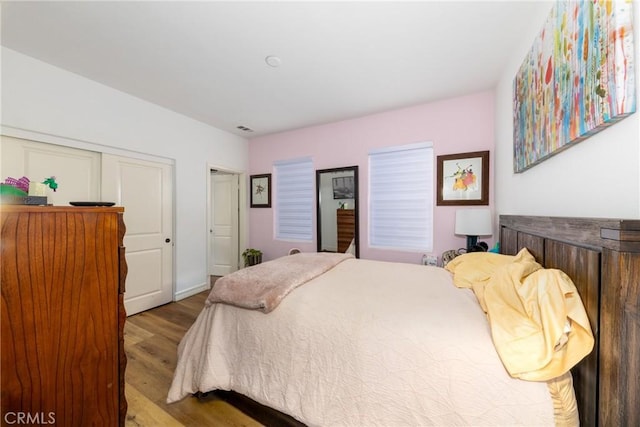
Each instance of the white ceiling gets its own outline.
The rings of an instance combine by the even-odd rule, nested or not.
[[[10,2],[2,1],[2,45],[224,130],[250,138],[256,136],[345,119],[493,88],[516,44],[520,43],[519,28],[530,27],[530,17],[542,8],[550,9],[549,3],[468,1],[376,2],[119,2]],[[269,54],[281,58],[281,66],[273,69],[264,61]],[[251,134],[236,127],[245,126],[255,130]]]

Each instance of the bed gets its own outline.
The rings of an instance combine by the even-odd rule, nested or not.
[[[190,394],[216,389],[232,390],[310,425],[554,425],[554,404],[546,382],[511,379],[491,345],[491,331],[473,291],[451,287],[451,275],[443,269],[416,265],[398,265],[364,260],[346,259],[310,279],[306,284],[292,289],[273,311],[262,302],[247,308],[210,302],[180,344],[178,368],[167,400],[176,401]],[[573,369],[574,386],[582,425],[637,425],[638,378],[626,373],[638,366],[638,254],[640,250],[640,221],[598,220],[501,216],[500,235],[502,253],[515,255],[525,248],[545,267],[563,269],[573,280],[582,298],[595,340],[595,349]],[[613,285],[617,286],[615,292],[603,292]],[[607,329],[626,332],[602,334]]]

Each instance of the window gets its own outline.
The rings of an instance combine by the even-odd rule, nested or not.
[[[433,150],[431,142],[426,142],[373,150],[369,154],[369,244],[374,247],[414,251],[431,251],[433,242]]]
[[[275,239],[305,241],[311,242],[313,238],[314,181],[313,163],[311,158],[274,162],[275,214]]]

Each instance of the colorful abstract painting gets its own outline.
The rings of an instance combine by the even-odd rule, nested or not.
[[[521,172],[554,154],[580,141],[636,111],[633,53],[632,2],[624,0],[618,1],[590,1],[557,1],[514,80],[513,102],[514,106],[514,172]]]

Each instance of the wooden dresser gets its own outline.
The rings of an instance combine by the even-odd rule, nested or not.
[[[344,253],[348,248],[355,235],[355,209],[337,209],[336,213],[337,217],[337,252]]]
[[[124,391],[124,374],[126,362],[123,339],[123,329],[126,316],[123,303],[124,284],[127,271],[123,243],[124,232],[123,208],[87,207],[52,207],[5,205],[0,207],[1,241],[1,397],[2,425],[26,424],[19,419],[30,421],[29,425],[90,426],[123,426],[127,409]]]

